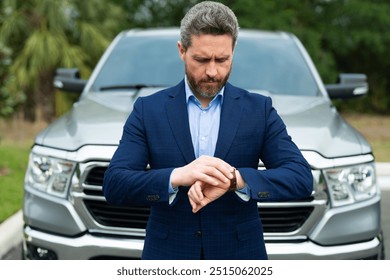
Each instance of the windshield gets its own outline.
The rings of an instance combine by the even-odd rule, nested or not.
[[[246,35],[239,38],[234,54],[232,72],[229,81],[234,85],[252,91],[266,91],[272,94],[292,95],[315,96],[318,92],[317,86],[308,66],[302,56],[294,41],[290,37],[276,36],[256,36]],[[142,87],[166,87],[176,85],[184,76],[184,66],[178,54],[177,45],[179,38],[171,35],[163,36],[132,35],[122,37],[105,62],[92,86],[93,91],[138,89]]]

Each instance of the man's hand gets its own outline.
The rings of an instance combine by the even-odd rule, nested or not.
[[[173,170],[171,178],[171,182],[173,187],[184,186],[192,186],[195,182],[200,181],[205,185],[216,186],[223,184],[230,184],[230,180],[232,177],[231,171],[234,168],[224,161],[218,158],[209,156],[202,156],[187,165]]]
[[[216,185],[209,185],[205,183],[200,181],[196,181],[191,187],[188,193],[189,200],[192,207],[193,214],[197,212],[208,204],[217,199],[227,192],[230,186],[230,179],[228,183],[223,183]],[[237,189],[241,189],[244,188],[246,183],[240,173],[237,169],[233,169],[236,175],[237,181]]]
[[[193,213],[197,212],[208,204],[220,197],[228,191],[230,185],[230,181],[227,183],[223,183],[216,185],[209,185],[201,181],[196,181],[189,190],[188,195],[190,203],[191,204]]]

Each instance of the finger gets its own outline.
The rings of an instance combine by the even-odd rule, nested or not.
[[[233,167],[224,161],[218,158],[212,157],[206,157],[202,159],[202,163],[205,164],[205,168],[204,173],[215,178],[224,183],[226,183],[233,177],[232,174],[233,170],[234,172],[234,167]]]
[[[197,203],[196,203],[190,198],[189,197],[189,201],[192,208],[192,210],[195,214],[195,212],[194,212],[197,207]]]
[[[217,169],[227,177],[230,178],[229,174],[233,171],[233,167],[229,164],[220,158],[207,156],[203,156],[203,158],[201,158],[201,162],[206,165],[209,166],[215,167]]]
[[[202,181],[203,183],[207,185],[216,186],[220,184],[226,184],[230,183],[230,180],[232,176],[231,172],[226,173],[226,174],[221,172],[218,168],[211,166],[202,166],[197,172],[196,178],[198,181]]]
[[[198,203],[198,200],[194,197],[193,190],[189,190],[188,195],[188,199],[189,197],[190,202],[192,202],[196,204]]]
[[[191,187],[189,191],[189,194],[191,198],[194,202],[199,203],[204,197],[201,186],[202,183],[200,181],[196,181]]]
[[[194,214],[198,212],[202,207],[199,205],[196,206],[196,207],[192,209],[192,211]]]
[[[207,205],[212,201],[210,200],[206,197],[200,201],[197,205],[198,210],[199,210]]]
[[[210,202],[209,200],[205,198],[206,199],[204,199],[198,203],[194,205],[196,207],[193,207],[192,212],[195,213],[196,213],[204,207]]]
[[[204,197],[202,187],[203,183],[200,181],[196,181],[193,185],[192,187],[193,189],[194,196],[196,197],[197,201],[201,201]]]
[[[209,178],[215,182],[213,185],[216,185],[222,183],[228,183],[230,179],[229,177],[219,169],[217,167],[211,166],[207,166],[204,170],[204,174],[209,177]],[[228,173],[229,175],[230,177],[230,173]]]
[[[194,201],[191,197],[189,197],[189,201],[192,208],[192,212],[195,213],[196,213],[202,208],[204,207],[200,204],[200,202],[198,203]]]

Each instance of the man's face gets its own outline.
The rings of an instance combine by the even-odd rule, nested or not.
[[[185,70],[189,84],[196,97],[201,101],[209,102],[219,91],[225,84],[229,77],[231,71],[233,54],[233,49],[232,44],[233,40],[230,35],[212,35],[204,34],[198,36],[192,35],[192,45],[185,50],[180,42],[178,42],[178,47],[180,55],[185,64]]]

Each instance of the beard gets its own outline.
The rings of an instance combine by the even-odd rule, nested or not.
[[[197,81],[194,76],[191,75],[189,71],[188,72],[186,67],[186,74],[188,82],[189,85],[195,96],[198,96],[209,99],[213,99],[217,94],[225,85],[230,75],[231,71],[231,68],[225,77],[221,79],[207,77],[203,78],[202,79]],[[215,84],[210,84],[212,82]]]

